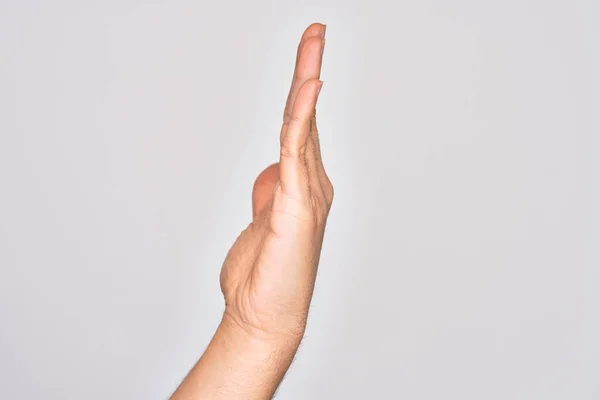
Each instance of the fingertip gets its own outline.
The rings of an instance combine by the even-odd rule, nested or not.
[[[313,103],[315,103],[315,106],[317,101],[324,83],[323,81],[317,78],[313,79],[311,79],[306,83],[309,83],[311,87],[311,92],[313,96]]]
[[[313,36],[319,36],[323,37],[325,36],[326,26],[321,23],[315,22],[311,24],[305,29],[305,30],[302,36],[302,40],[309,38]]]
[[[318,78],[310,78],[312,79],[308,79],[304,85],[304,87],[310,87],[312,91],[313,90],[317,90],[318,91],[323,84],[323,81]]]
[[[296,64],[295,77],[298,79],[303,80],[307,78],[316,77],[320,76],[323,52],[324,50],[324,43],[325,39],[323,39],[319,36],[313,36],[304,40],[298,53]]]

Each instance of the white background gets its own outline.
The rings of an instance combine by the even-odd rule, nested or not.
[[[224,308],[217,279],[225,253],[250,219],[250,193],[255,175],[276,159],[281,116],[292,73],[297,42],[304,28],[314,20],[328,23],[328,35],[319,112],[324,160],[336,188],[307,336],[278,396],[282,399],[551,399],[588,400],[600,398],[600,234],[600,139],[600,4],[596,1],[440,1],[155,1],[113,0],[104,2],[1,0],[0,15],[0,399],[166,399],[206,347]]]

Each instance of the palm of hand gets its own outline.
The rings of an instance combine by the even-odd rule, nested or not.
[[[298,338],[302,336],[311,299],[326,221],[333,197],[333,188],[325,172],[321,159],[314,111],[321,84],[319,80],[323,47],[324,26],[314,23],[305,32],[299,46],[294,78],[286,106],[281,134],[280,162],[272,165],[264,170],[255,181],[252,196],[253,220],[239,236],[226,257],[221,274],[221,287],[226,301],[226,315],[252,334],[267,335],[291,335]]]

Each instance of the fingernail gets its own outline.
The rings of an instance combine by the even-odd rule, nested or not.
[[[324,82],[323,81],[319,81],[317,93],[317,97],[320,93]]]
[[[321,56],[323,56],[325,46],[326,40],[327,39],[323,39],[322,41],[321,50]]]
[[[323,24],[322,37],[325,38],[327,26],[326,24]]]

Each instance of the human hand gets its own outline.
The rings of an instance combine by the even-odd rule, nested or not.
[[[322,164],[316,121],[315,107],[322,84],[319,80],[325,39],[325,25],[313,24],[304,33],[298,48],[295,72],[286,104],[280,138],[280,161],[267,168],[259,175],[254,185],[252,197],[253,220],[240,235],[228,253],[221,272],[221,286],[226,302],[225,317],[252,335],[261,338],[284,337],[298,344],[305,330],[306,319],[313,291],[326,221],[333,198],[333,188]]]
[[[311,24],[303,34],[298,50],[295,73],[285,109],[283,124],[280,135],[280,160],[263,171],[255,182],[252,195],[253,220],[239,236],[227,255],[221,271],[221,286],[225,299],[226,307],[223,319],[204,354],[180,385],[171,398],[175,400],[216,399],[267,399],[271,398],[292,361],[303,335],[314,285],[326,221],[333,198],[333,188],[322,164],[316,124],[315,107],[322,83],[319,79],[324,45],[325,25]]]

